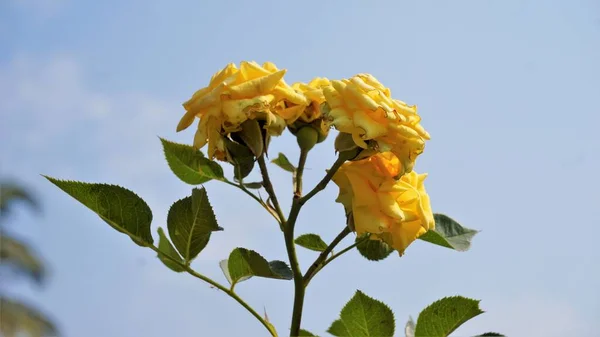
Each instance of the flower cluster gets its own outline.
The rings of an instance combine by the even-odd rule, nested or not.
[[[435,226],[429,198],[424,187],[425,174],[417,174],[413,169],[417,156],[423,152],[425,143],[430,137],[426,130],[420,124],[421,119],[416,110],[416,106],[409,106],[405,103],[391,97],[391,91],[370,74],[359,74],[349,79],[331,81],[332,85],[323,90],[330,109],[326,117],[328,122],[342,133],[349,134],[356,145],[372,155],[355,161],[346,162],[334,176],[334,182],[341,188],[337,201],[343,204],[347,214],[352,215],[353,226],[357,234],[370,233],[372,239],[382,240],[394,248],[402,255],[407,247],[421,235]]]
[[[244,131],[248,121],[257,122],[264,137],[281,135],[286,127],[297,136],[303,149],[308,150],[327,136],[327,130],[332,127],[339,131],[339,137],[350,138],[357,154],[351,161],[345,162],[332,178],[340,190],[337,201],[343,205],[348,215],[352,215],[351,225],[357,234],[370,233],[372,239],[382,240],[402,254],[408,245],[428,230],[435,226],[428,196],[423,185],[426,174],[417,174],[413,169],[417,157],[424,151],[425,141],[431,138],[423,127],[416,108],[391,97],[391,91],[370,74],[358,74],[348,79],[334,80],[316,78],[309,82],[288,85],[283,78],[287,70],[280,70],[272,63],[241,62],[240,67],[230,64],[213,76],[207,86],[199,90],[183,105],[186,111],[177,128],[178,131],[185,129],[198,117],[199,121],[193,147],[200,149],[208,144],[208,157],[231,161],[227,142],[244,143],[237,134]],[[311,137],[308,146],[306,140],[299,140],[307,135]]]

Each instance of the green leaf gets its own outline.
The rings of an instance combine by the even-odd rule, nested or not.
[[[164,233],[163,229],[159,227],[158,229],[159,239],[159,243],[158,248],[160,252],[176,260],[181,263],[185,263]],[[176,272],[182,272],[186,270],[183,267],[175,263],[171,260],[164,256],[158,253],[158,257],[167,267]]]
[[[353,297],[343,308],[340,315],[340,319],[334,321],[327,332],[335,336],[365,337],[393,337],[395,328],[395,321],[393,313],[389,307],[383,303],[379,301],[369,297],[360,291],[357,291]]]
[[[318,336],[306,330],[300,328],[298,337],[318,337]]]
[[[323,241],[319,235],[310,233],[301,235],[294,240],[295,243],[300,246],[314,251],[322,252],[327,248],[327,244]]]
[[[259,189],[264,186],[262,182],[251,182],[249,183],[243,183],[244,187],[251,189]]]
[[[288,159],[283,153],[279,153],[278,157],[272,160],[272,163],[276,164],[276,165],[285,170],[292,173],[296,171],[296,168],[291,163]]]
[[[176,176],[183,181],[192,185],[196,185],[204,183],[212,179],[223,179],[223,170],[219,164],[205,157],[202,152],[188,145],[180,144],[176,143],[160,138],[168,165]]]
[[[478,233],[478,231],[461,226],[459,223],[447,216],[442,214],[434,214],[435,222],[435,229],[427,232],[419,237],[419,239],[441,246],[459,251],[467,251],[470,247],[472,238]]]
[[[394,249],[384,242],[380,240],[372,240],[370,239],[364,240],[365,237],[371,235],[367,233],[367,234],[360,236],[356,236],[356,242],[361,242],[357,245],[357,249],[362,256],[371,261],[380,261],[388,257],[394,250]]]
[[[153,240],[150,227],[152,219],[152,214],[151,210],[144,200],[131,191],[122,187],[114,185],[89,183],[60,180],[51,177],[43,176],[62,190],[96,213],[103,220],[116,230],[129,236],[137,244],[141,246],[153,245]]]
[[[256,158],[263,154],[264,146],[264,142],[261,128],[257,120],[251,119],[253,120],[248,120],[241,124],[242,130],[236,133],[246,145],[252,152]]]
[[[492,332],[488,332],[477,336],[474,337],[504,337],[506,336],[498,333]]]
[[[418,317],[415,332],[415,337],[446,337],[471,318],[475,317],[483,312],[479,307],[480,301],[458,296],[447,297],[437,301],[430,305],[421,312]]]
[[[284,279],[289,280],[293,278],[292,272],[285,262],[276,260],[269,262],[260,255],[254,251],[242,248],[235,248],[230,254],[227,260],[221,261],[220,265],[232,287],[236,284],[253,276],[278,279]],[[226,263],[228,268],[223,268]]]
[[[221,269],[229,284],[232,284],[233,280],[232,282],[231,275],[229,274],[228,263],[228,259],[224,259],[219,262],[219,265]],[[238,282],[244,281],[242,280],[238,280]],[[250,276],[246,278],[246,279],[250,278]]]
[[[218,225],[215,215],[211,206],[205,188],[197,189],[192,189],[192,195],[176,202],[170,208],[167,219],[167,225],[170,237],[186,264],[192,260],[204,249],[208,242],[212,232],[222,230]]]
[[[227,158],[230,163],[234,166],[234,175],[235,179],[239,181],[244,178],[250,174],[254,167],[255,158],[253,153],[248,147],[238,143],[228,138],[223,138],[227,149]]]
[[[334,143],[334,147],[337,152],[342,152],[353,151],[358,148],[351,134],[345,133],[340,132],[336,137]]]
[[[329,333],[335,336],[352,336],[350,332],[347,329],[342,320],[338,319],[336,320],[335,320],[327,331]]]

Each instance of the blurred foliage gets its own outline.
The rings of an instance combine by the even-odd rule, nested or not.
[[[25,243],[13,237],[8,236],[4,233],[0,231],[0,259],[2,268],[12,267],[11,269],[19,273],[24,274],[32,278],[36,283],[41,284],[44,280],[44,267],[41,260],[37,257]]]
[[[39,285],[44,284],[45,268],[40,258],[36,255],[28,244],[22,240],[7,232],[5,228],[7,216],[18,201],[24,202],[34,210],[39,211],[39,205],[31,193],[17,184],[2,182],[0,186],[0,269],[6,277],[6,272],[10,272],[28,277]],[[0,336],[7,337],[25,336],[30,337],[57,336],[57,330],[55,326],[47,317],[32,306],[14,298],[10,298],[3,293],[0,293]]]
[[[56,336],[57,332],[54,324],[30,306],[14,300],[1,297],[0,300],[0,334],[5,337],[26,336],[34,337],[49,336]]]
[[[18,201],[22,201],[32,208],[37,211],[40,209],[39,205],[37,201],[32,195],[31,193],[24,188],[16,184],[10,182],[6,182],[2,181],[4,182],[0,182],[0,216],[4,216],[10,211],[9,207],[11,207],[14,203]]]

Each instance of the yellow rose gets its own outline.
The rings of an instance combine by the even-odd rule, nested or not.
[[[418,174],[413,171],[404,175],[399,180],[395,179],[401,171],[401,164],[397,157],[389,152],[377,154],[363,160],[346,162],[334,175],[333,180],[339,187],[339,195],[336,201],[344,205],[347,213],[352,212],[354,223],[354,229],[358,235],[369,233],[373,234],[372,239],[382,240],[398,251],[402,255],[405,249],[422,234],[436,226],[431,208],[429,197],[424,188],[424,181],[427,174]]]
[[[351,134],[354,141],[360,147],[365,149],[369,148],[367,141],[372,140],[371,147],[380,152],[393,152],[400,160],[401,166],[400,175],[411,171],[417,156],[423,152],[425,143],[430,137],[426,130],[420,125],[421,118],[417,113],[416,106],[409,106],[404,102],[391,98],[390,89],[385,87],[375,78],[369,74],[359,74],[349,79],[331,81],[331,85],[323,88],[323,93],[330,108],[326,118],[331,125],[341,132]]]
[[[273,63],[267,62],[261,66],[255,62],[242,61],[239,69],[232,63],[213,75],[208,86],[196,91],[190,100],[182,104],[186,111],[177,127],[177,131],[183,130],[190,126],[196,117],[200,119],[194,141],[194,148],[201,148],[208,143],[208,154],[210,158],[216,157],[224,161],[226,151],[224,138],[230,133],[241,131],[241,124],[248,120],[258,120],[264,122],[264,127],[270,135],[280,135],[285,128],[286,123],[279,113],[283,108],[281,103],[301,104],[308,105],[306,97],[296,92],[283,79],[286,70],[279,70]]]
[[[321,104],[326,101],[323,93],[322,88],[330,85],[330,81],[326,78],[320,78],[316,77],[307,84],[300,82],[295,83],[291,86],[296,92],[302,95],[306,98],[306,102],[303,104],[295,104],[289,101],[285,103],[285,108],[280,111],[280,115],[284,118],[289,125],[299,120],[305,123],[310,123],[317,119],[322,117]]]

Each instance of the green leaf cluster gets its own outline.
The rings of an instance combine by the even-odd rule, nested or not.
[[[279,260],[268,260],[255,251],[240,247],[236,248],[219,265],[230,287],[226,287],[191,269],[190,264],[207,246],[213,233],[224,230],[219,226],[205,187],[194,187],[190,195],[173,203],[167,215],[166,232],[162,227],[158,228],[158,244],[156,248],[151,233],[152,212],[146,203],[133,192],[122,187],[114,185],[68,181],[45,177],[51,182],[94,212],[114,229],[129,236],[136,244],[153,249],[162,263],[176,273],[186,272],[207,282],[223,291],[236,300],[263,323],[272,335],[276,336],[275,329],[266,316],[263,318],[238,297],[234,290],[237,284],[254,277],[295,281],[297,296],[304,296],[304,290],[310,280],[319,270],[338,256],[355,247],[364,258],[373,261],[384,260],[393,253],[394,249],[381,240],[369,240],[369,233],[356,238],[354,244],[333,255],[333,249],[351,230],[347,228],[328,245],[318,234],[310,233],[295,237],[284,230],[289,226],[281,212],[267,174],[262,171],[265,165],[263,156],[268,145],[258,122],[249,123],[231,139],[226,139],[227,159],[234,167],[234,183],[225,178],[222,167],[193,147],[161,139],[166,160],[174,175],[187,184],[200,185],[212,180],[217,180],[238,187],[257,201],[278,219],[284,234],[291,265]],[[341,310],[339,317],[330,326],[326,332],[334,336],[394,336],[396,325],[393,312],[386,304],[368,296],[359,290]],[[464,323],[483,312],[479,307],[479,301],[456,296],[444,298],[430,305],[419,314],[416,324],[411,318],[405,327],[405,336],[410,337],[446,337]],[[472,238],[479,232],[462,226],[456,221],[444,214],[434,214],[436,227],[419,237],[422,241],[459,251],[469,250]],[[295,245],[321,253],[307,272],[303,275],[295,258]],[[295,185],[301,177],[306,157],[301,157],[298,167],[294,166],[282,152],[271,162],[294,175]],[[246,183],[242,180],[252,171],[257,157],[263,174],[263,181]],[[304,200],[299,188],[295,197],[289,218],[296,217]],[[248,189],[263,189],[270,195],[266,202]],[[317,336],[307,330],[299,329],[300,322],[291,330],[298,331],[300,336]],[[325,186],[318,186],[308,194],[309,198]],[[500,336],[494,333],[487,333],[480,336]],[[338,168],[345,159],[335,161]],[[328,180],[334,174],[330,172]]]
[[[343,308],[338,319],[332,323],[327,332],[335,336],[368,337],[393,337],[395,332],[395,319],[392,310],[384,303],[368,296],[361,291],[357,291],[353,297],[349,300]],[[406,337],[446,337],[467,321],[485,312],[479,308],[479,301],[459,296],[445,297],[431,304],[420,313],[416,323],[410,318],[406,324],[404,331]],[[501,336],[503,335],[489,332],[478,336]]]

